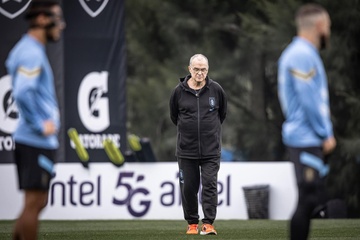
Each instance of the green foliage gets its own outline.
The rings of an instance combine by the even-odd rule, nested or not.
[[[126,26],[128,57],[128,132],[151,138],[155,153],[160,161],[173,161],[176,141],[176,128],[170,121],[168,103],[171,91],[178,84],[178,78],[188,74],[187,67],[189,59],[194,53],[203,53],[209,58],[210,66],[209,76],[220,83],[227,93],[229,102],[228,116],[223,126],[223,146],[239,151],[248,161],[272,161],[287,160],[286,152],[281,140],[281,126],[283,119],[277,96],[277,61],[282,51],[296,33],[293,18],[295,11],[300,4],[310,1],[286,0],[199,0],[195,1],[185,0],[128,0],[126,4]],[[321,53],[323,57],[328,76],[332,116],[338,146],[330,161],[333,179],[330,183],[333,194],[341,192],[353,209],[360,212],[360,165],[359,161],[360,155],[360,78],[358,69],[360,65],[358,40],[360,36],[360,4],[358,0],[337,1],[329,0],[318,0],[329,11],[332,21],[332,33],[331,48]]]

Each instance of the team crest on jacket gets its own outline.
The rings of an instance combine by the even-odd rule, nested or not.
[[[213,111],[215,109],[216,103],[215,97],[209,97],[209,103],[210,107],[209,111]]]

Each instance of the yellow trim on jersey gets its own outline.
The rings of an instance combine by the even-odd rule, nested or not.
[[[41,72],[41,68],[36,68],[29,70],[31,69],[27,69],[24,67],[19,67],[17,70],[18,73],[21,74],[22,74],[29,78],[37,77],[40,73]]]
[[[301,80],[307,81],[314,77],[316,73],[315,69],[310,70],[308,73],[303,72],[296,70],[292,69],[291,71],[290,69],[290,73],[295,77]]]

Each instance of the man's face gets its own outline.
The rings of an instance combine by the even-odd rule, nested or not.
[[[64,21],[61,7],[56,5],[51,8],[51,12],[53,13],[53,16],[51,16],[50,15],[49,20],[55,23],[55,26],[54,26],[49,29],[48,28],[47,36],[49,41],[57,41],[60,39],[62,31],[64,30],[66,25]]]
[[[189,71],[192,77],[196,82],[200,82],[205,81],[208,71],[209,68],[206,59],[202,58],[195,58],[189,67]]]
[[[330,38],[331,32],[330,28],[331,26],[331,22],[330,18],[328,14],[324,14],[322,18],[321,19],[319,27],[320,49],[324,49],[328,47],[330,43]]]

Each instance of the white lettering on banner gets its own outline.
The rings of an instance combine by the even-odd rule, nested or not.
[[[31,1],[29,0],[24,2],[17,0],[16,4],[17,10],[16,8],[14,12],[14,5],[13,3],[9,1],[4,0],[0,2],[0,13],[4,15],[6,17],[12,19],[16,17],[26,10]]]
[[[80,3],[83,8],[91,17],[95,17],[101,13],[107,4],[108,2],[108,0],[102,0],[102,2],[100,5],[99,2],[101,2],[101,0],[96,0],[96,3],[95,0],[79,0]],[[91,5],[94,5],[94,1],[98,6],[97,9],[93,10],[89,5],[91,1],[93,4]]]
[[[96,132],[100,132],[104,130],[110,126],[109,103],[108,98],[104,96],[108,91],[108,71],[104,71],[100,73],[98,72],[92,72],[86,75],[82,81],[79,88],[78,94],[77,105],[80,118],[83,124],[89,131]]]
[[[114,143],[116,147],[120,148],[120,134],[79,134],[79,138],[81,142],[86,149],[103,149],[103,141],[107,139],[111,139]],[[70,144],[73,149],[75,149],[75,145],[72,140],[70,140]]]
[[[12,82],[11,77],[10,75],[7,75],[0,78],[0,130],[6,133],[11,134],[14,132],[18,123],[18,110],[14,100],[12,96],[12,85],[11,87]]]
[[[13,151],[15,148],[14,140],[13,140],[12,136],[0,136],[0,151],[6,150],[7,151]]]
[[[97,163],[93,162],[87,170],[81,164],[67,163],[56,163],[56,175],[51,184],[48,205],[41,219],[61,219],[65,220],[90,219],[167,219],[179,220],[183,218],[178,172],[178,166],[176,162],[160,163],[127,163],[119,169],[110,163]],[[248,219],[247,209],[243,187],[267,184],[269,185],[269,218],[279,220],[289,220],[296,205],[297,197],[295,176],[293,166],[290,162],[256,163],[234,163],[222,162],[218,178],[218,198],[217,219]],[[0,220],[15,219],[21,207],[21,192],[17,190],[16,168],[14,164],[0,164],[0,179],[6,179],[7,184],[0,184],[0,192],[5,193],[0,199],[0,206],[10,206],[5,208],[0,208]],[[200,204],[198,213],[203,216]]]

